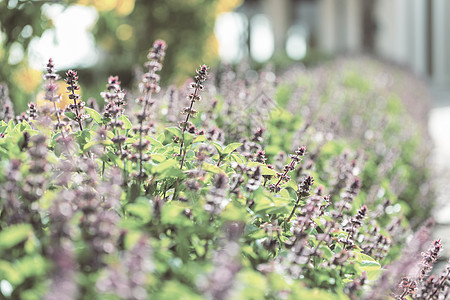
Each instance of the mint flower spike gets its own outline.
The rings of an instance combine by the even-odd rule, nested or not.
[[[190,102],[190,106],[183,109],[182,114],[186,114],[185,121],[179,123],[182,130],[182,136],[180,145],[180,149],[179,156],[181,156],[180,169],[183,168],[186,152],[184,148],[183,149],[184,143],[184,136],[187,129],[191,127],[192,124],[189,122],[190,116],[195,117],[197,111],[193,109],[194,102],[202,100],[200,94],[199,96],[199,91],[203,90],[204,86],[201,84],[207,80],[208,72],[211,69],[204,63],[196,72],[197,75],[194,76],[194,82],[190,86],[194,91],[188,94],[186,98]]]
[[[134,175],[140,182],[147,177],[143,168],[143,163],[149,160],[150,156],[145,153],[145,149],[149,145],[149,141],[142,138],[149,132],[153,125],[149,120],[151,119],[151,112],[149,111],[155,102],[152,95],[160,91],[160,84],[159,86],[160,76],[155,73],[162,69],[162,63],[165,55],[166,45],[165,41],[161,40],[156,40],[154,43],[147,56],[149,60],[143,65],[149,70],[142,75],[142,79],[139,85],[140,92],[144,95],[137,99],[137,101],[142,107],[140,111],[135,115],[139,125],[132,129],[135,133],[139,133],[139,140],[133,144],[133,146],[138,155],[131,156],[131,161],[139,161],[139,171]]]
[[[84,106],[84,102],[79,101],[80,97],[78,94],[75,94],[75,91],[80,89],[77,81],[78,79],[77,72],[73,70],[68,70],[66,73],[66,77],[65,81],[67,85],[66,89],[69,94],[68,98],[74,102],[68,106],[69,110],[75,111],[75,115],[74,120],[79,124],[80,130],[83,130],[82,120],[89,116],[84,114],[83,115],[82,110]]]
[[[429,273],[439,257],[440,251],[441,251],[443,247],[442,246],[440,238],[439,240],[435,240],[432,245],[427,251],[423,252],[422,253],[422,258],[423,256],[421,268],[419,272],[419,276],[418,277],[419,281],[423,281]]]
[[[61,100],[61,96],[57,94],[58,86],[55,82],[60,79],[59,75],[55,73],[55,66],[52,58],[49,58],[48,62],[46,66],[46,74],[43,75],[43,78],[46,82],[44,86],[45,94],[44,99],[53,103],[53,107],[57,122],[55,126],[56,131],[60,130],[62,138],[66,138],[64,132],[66,125],[66,123],[62,121],[60,117],[61,111],[55,104]]]

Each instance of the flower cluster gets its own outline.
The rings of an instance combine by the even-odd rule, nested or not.
[[[399,286],[402,290],[400,294],[396,295],[396,299],[406,299],[406,296],[411,296],[415,299],[425,299],[421,297],[426,294],[430,294],[430,298],[425,298],[428,299],[435,299],[436,292],[441,288],[439,283],[436,291],[435,288],[434,277],[430,279],[425,280],[433,266],[436,262],[442,249],[442,245],[440,240],[436,240],[428,250],[422,253],[422,259],[418,273],[418,275],[414,278],[403,277]],[[443,278],[445,278],[449,275],[443,275]],[[418,290],[420,290],[420,295],[417,294]]]
[[[228,223],[226,230],[227,235],[223,242],[224,244],[219,251],[215,253],[213,258],[214,268],[208,276],[200,281],[199,286],[205,295],[212,299],[223,300],[227,299],[231,292],[237,274],[241,267],[239,260],[239,255],[240,247],[238,241],[239,237],[242,235],[243,229],[243,224],[237,222]]]
[[[182,114],[186,114],[185,120],[179,124],[182,131],[179,156],[181,157],[180,165],[180,169],[183,169],[186,153],[186,149],[184,149],[185,141],[185,132],[194,125],[189,121],[190,117],[196,118],[197,111],[193,107],[195,102],[201,100],[201,96],[198,93],[204,89],[203,83],[206,81],[208,75],[209,67],[206,65],[202,65],[196,72],[197,75],[194,76],[194,82],[190,86],[193,91],[187,95],[187,99],[190,103],[189,107],[185,107],[182,112]]]
[[[55,125],[55,130],[58,131],[60,130],[63,138],[65,138],[64,132],[67,124],[61,119],[61,110],[55,104],[60,101],[61,96],[56,94],[58,87],[56,81],[59,80],[59,75],[55,73],[55,68],[53,60],[50,57],[46,66],[46,73],[42,76],[45,81],[44,90],[45,94],[44,99],[53,103],[54,114],[55,114],[57,121]]]
[[[121,299],[140,300],[148,299],[148,295],[145,287],[147,282],[147,276],[153,268],[152,264],[150,260],[151,250],[148,240],[144,235],[137,242],[132,249],[128,250],[124,255],[123,259],[114,266],[108,268],[105,273],[105,276],[97,282],[97,289],[103,294],[112,294],[121,298]]]
[[[66,109],[74,114],[73,119],[79,126],[80,130],[84,130],[83,129],[82,121],[90,116],[85,114],[83,109],[85,104],[84,102],[80,101],[80,96],[76,93],[80,88],[78,84],[78,76],[76,71],[72,70],[68,70],[66,73],[66,77],[65,81],[67,85],[66,89],[67,89],[69,99],[73,101],[73,104],[69,104]]]
[[[339,241],[343,242],[347,247],[353,246],[355,244],[352,238],[356,233],[358,228],[362,226],[363,224],[363,220],[365,217],[367,213],[367,208],[365,205],[359,209],[356,215],[352,218],[350,220],[347,225],[344,229],[348,234],[346,238]]]
[[[280,191],[281,189],[280,184],[286,182],[290,180],[290,176],[287,175],[287,173],[294,170],[297,164],[301,161],[301,157],[305,156],[306,151],[306,147],[300,147],[296,150],[294,155],[290,155],[291,161],[288,165],[285,165],[283,169],[283,173],[277,173],[277,175],[279,179],[277,183],[269,185],[269,190],[276,193]]]
[[[121,156],[124,155],[122,147],[126,140],[126,136],[120,134],[119,130],[123,128],[124,122],[118,118],[123,115],[124,107],[126,104],[125,94],[120,85],[121,83],[119,80],[118,76],[110,76],[108,79],[107,87],[106,91],[102,92],[101,95],[106,103],[104,110],[103,117],[110,120],[108,124],[111,128],[115,134],[115,135],[111,140],[117,147]]]
[[[226,199],[226,192],[227,192],[226,188],[228,184],[228,179],[226,175],[222,173],[215,175],[213,188],[211,189],[206,202],[204,206],[205,211],[211,214],[220,214],[226,204],[227,204]]]
[[[0,120],[4,120],[6,122],[14,118],[14,113],[12,103],[10,98],[9,97],[9,93],[7,85],[3,83],[0,83],[0,104],[1,108],[0,113]]]
[[[166,44],[163,40],[158,40],[154,42],[154,44],[147,57],[150,60],[145,63],[145,67],[149,70],[142,75],[142,80],[139,86],[143,96],[138,98],[137,101],[141,106],[141,110],[135,115],[138,122],[138,126],[133,128],[134,132],[139,134],[139,140],[134,143],[133,146],[138,155],[134,155],[130,158],[134,161],[139,161],[139,172],[134,175],[141,181],[147,177],[143,168],[143,163],[149,160],[150,158],[144,151],[149,144],[148,140],[143,139],[143,136],[147,135],[153,125],[151,123],[147,124],[149,117],[151,108],[155,103],[152,95],[159,92],[160,88],[159,84],[160,76],[156,73],[162,69],[162,62],[165,56]]]

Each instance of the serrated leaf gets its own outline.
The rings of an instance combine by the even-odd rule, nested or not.
[[[90,116],[96,123],[101,124],[102,122],[102,116],[95,110],[87,107],[83,107]]]

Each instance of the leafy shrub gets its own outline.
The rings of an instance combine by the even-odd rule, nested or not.
[[[402,198],[417,182],[417,174],[409,174],[408,165],[416,162],[420,178],[426,178],[422,133],[410,124],[401,102],[385,96],[384,87],[354,73],[330,79],[324,70],[288,72],[278,80],[270,70],[242,79],[229,68],[212,75],[206,65],[201,65],[188,89],[172,87],[160,94],[158,71],[162,68],[166,45],[163,41],[156,41],[148,56],[146,70],[135,94],[121,90],[119,77],[111,76],[102,95],[105,102],[102,112],[94,100],[86,105],[75,91],[79,90],[77,73],[70,69],[66,74],[67,93],[72,102],[63,112],[56,104],[60,99],[53,60],[49,60],[45,75],[44,98],[53,105],[37,106],[30,104],[28,113],[14,118],[7,102],[6,87],[2,87],[3,108],[1,125],[0,154],[2,171],[0,175],[0,292],[4,298],[33,299],[330,299],[382,299],[386,297],[432,299],[447,294],[448,269],[439,277],[429,277],[429,272],[443,246],[436,240],[427,252],[429,225],[421,228],[402,249],[411,231],[404,213],[414,216],[419,197]],[[417,256],[422,250],[425,255],[421,265]],[[427,190],[425,182],[416,189]]]

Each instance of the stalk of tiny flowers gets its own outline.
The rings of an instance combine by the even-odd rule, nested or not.
[[[301,157],[305,155],[306,151],[306,147],[301,147],[295,151],[295,155],[289,155],[292,160],[289,165],[285,165],[284,167],[284,171],[283,173],[279,173],[276,175],[280,178],[276,184],[270,184],[269,186],[269,190],[276,193],[280,191],[280,185],[282,181],[287,181],[291,178],[286,174],[289,172],[294,170],[296,165],[301,161]]]
[[[114,135],[112,141],[117,147],[120,156],[123,157],[122,145],[126,140],[125,136],[120,135],[119,129],[122,129],[124,122],[118,119],[122,115],[123,107],[126,103],[124,98],[125,96],[121,88],[120,83],[118,76],[110,76],[108,79],[107,90],[101,93],[101,95],[107,103],[104,114],[109,117],[114,118],[109,124],[113,131]]]
[[[336,224],[336,220],[337,220],[342,216],[343,212],[346,207],[345,203],[346,204],[350,205],[350,204],[355,198],[359,192],[361,186],[361,182],[359,178],[355,177],[343,197],[343,200],[340,201],[344,203],[343,205],[338,206],[339,210],[337,214],[333,214],[332,217],[333,217],[332,221],[327,221],[326,225],[327,229],[323,235],[323,239],[319,239],[312,253],[316,254],[320,246],[329,235],[331,231],[335,226]]]
[[[422,282],[428,274],[432,268],[434,263],[438,260],[439,254],[442,249],[442,245],[440,240],[436,240],[428,250],[422,253],[423,259],[422,257],[421,267],[418,272],[417,280],[407,278],[407,277],[402,278],[400,286],[403,290],[402,294],[396,297],[398,299],[404,299],[408,295],[412,295],[416,293],[417,284]]]
[[[76,90],[80,90],[77,82],[78,79],[77,72],[72,70],[70,70],[66,73],[66,77],[67,76],[65,80],[68,86],[67,85],[67,90],[70,94],[69,95],[69,99],[73,100],[73,107],[75,110],[75,115],[76,113],[75,119],[78,123],[81,131],[82,129],[83,131],[82,121],[81,123],[82,118],[82,114],[81,114],[79,109],[80,103],[76,101],[78,100],[80,96],[76,94],[75,93]]]
[[[367,206],[363,205],[354,218],[352,218],[350,222],[351,224],[349,228],[348,229],[349,232],[344,243],[346,247],[350,246],[351,243],[352,245],[352,239],[356,229],[362,226],[362,222],[366,215],[367,211]]]
[[[138,99],[138,102],[142,104],[142,110],[136,114],[139,126],[133,130],[139,132],[139,141],[133,144],[133,147],[139,152],[139,169],[138,178],[141,182],[145,176],[143,170],[143,162],[149,158],[144,156],[143,151],[149,143],[148,141],[143,141],[143,132],[149,132],[150,128],[144,124],[147,118],[147,111],[154,103],[152,100],[152,93],[158,93],[160,89],[159,82],[159,76],[155,72],[162,70],[162,62],[165,55],[166,43],[162,40],[156,40],[154,43],[152,48],[147,56],[149,60],[144,64],[148,68],[148,72],[143,74],[140,86],[141,91],[144,95],[143,98]]]
[[[437,260],[439,256],[439,254],[442,249],[442,245],[440,239],[435,241],[434,241],[432,245],[428,250],[429,251],[422,252],[423,259],[422,260],[422,266],[420,270],[419,269],[418,281],[420,282],[424,280],[425,278],[429,273],[433,266],[433,265]]]
[[[445,274],[440,276],[440,280],[438,284],[436,285],[434,289],[430,295],[430,298],[433,299],[437,292],[438,294],[440,290],[441,290],[445,283],[450,277],[450,267],[448,264],[445,270],[446,273]]]
[[[53,60],[50,57],[46,67],[47,73],[43,75],[44,80],[46,80],[45,89],[45,99],[53,103],[54,110],[57,120],[57,129],[60,129],[62,138],[66,138],[65,137],[63,129],[63,125],[60,119],[60,112],[56,105],[56,104],[60,99],[59,95],[55,95],[55,92],[58,88],[55,82],[60,78],[55,72]]]
[[[197,75],[195,77],[195,82],[191,84],[191,88],[193,88],[194,92],[188,95],[187,98],[190,102],[190,106],[184,109],[183,113],[187,113],[185,121],[181,123],[182,131],[182,135],[180,145],[180,151],[179,156],[181,156],[180,169],[184,168],[183,167],[186,153],[186,149],[184,149],[184,142],[185,132],[188,126],[190,117],[195,117],[196,112],[193,108],[194,103],[201,100],[201,96],[198,94],[200,90],[203,90],[203,86],[202,84],[207,78],[208,72],[210,68],[204,64],[200,69],[196,71]]]

